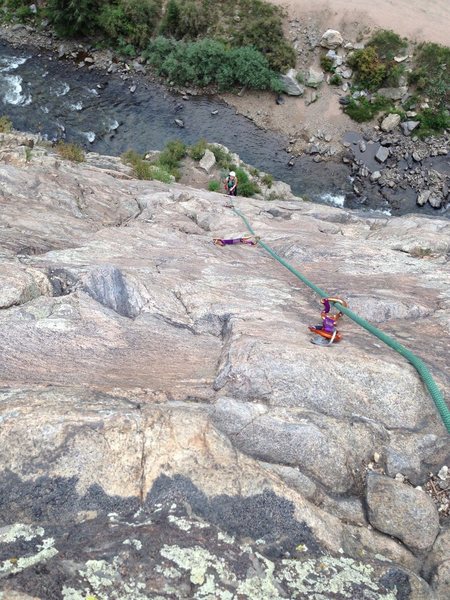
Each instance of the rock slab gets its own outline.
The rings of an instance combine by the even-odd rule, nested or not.
[[[416,553],[426,552],[430,550],[439,532],[439,517],[433,501],[423,491],[410,487],[399,481],[374,473],[369,473],[367,481],[367,499],[369,522],[377,529],[387,534],[398,538]]]

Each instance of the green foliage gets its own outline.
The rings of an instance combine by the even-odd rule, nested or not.
[[[157,164],[153,164],[148,161],[144,160],[140,154],[133,150],[127,150],[121,157],[123,162],[132,166],[134,176],[139,179],[144,180],[153,180],[153,179],[161,181],[165,183],[170,183],[173,177],[168,168],[166,168],[158,163]]]
[[[236,168],[235,170],[238,181],[238,195],[246,197],[250,197],[259,192],[260,190],[257,184],[251,181],[247,173],[244,169],[240,168]]]
[[[112,4],[106,3],[102,5],[98,17],[98,26],[106,35],[110,40],[118,44],[123,48],[133,48],[133,52],[129,55],[137,55],[133,47],[144,48],[148,42],[159,20],[161,11],[161,0],[118,0]]]
[[[305,82],[305,78],[303,74],[304,73],[297,73],[296,78],[296,79],[299,84],[304,84]]]
[[[189,156],[193,159],[197,161],[201,160],[207,148],[207,141],[204,139],[200,139],[194,144],[189,148]]]
[[[348,63],[356,72],[356,81],[368,89],[373,91],[379,88],[382,84],[387,72],[386,65],[380,60],[374,47],[369,46],[363,49],[355,51],[348,59]]]
[[[173,177],[177,178],[178,172],[174,175],[165,169],[157,165],[150,165],[150,171],[151,179],[157,180],[166,183],[170,183],[173,181]]]
[[[229,49],[223,43],[207,38],[192,42],[185,42],[159,37],[150,42],[144,55],[149,63],[155,68],[158,74],[180,85],[192,84],[201,87],[216,85],[221,89],[228,89],[238,85],[256,89],[273,89],[280,85],[274,72],[270,69],[264,56],[254,48],[248,47]]]
[[[333,60],[325,55],[326,54],[323,54],[320,59],[320,63],[322,68],[325,72],[333,72]]]
[[[30,162],[32,158],[32,150],[28,147],[26,147],[25,150],[25,158],[26,162]]]
[[[271,188],[274,180],[272,175],[270,174],[265,174],[262,178],[262,183],[269,188]]]
[[[214,192],[216,192],[220,190],[221,186],[220,182],[216,180],[210,180],[208,183],[208,190]]]
[[[342,78],[340,75],[336,73],[330,79],[330,84],[336,86],[340,86],[342,83]]]
[[[430,99],[434,107],[442,109],[450,102],[450,48],[432,43],[426,43],[419,46],[415,54],[415,59],[416,65],[409,77],[409,83],[416,86],[418,90],[426,94]]]
[[[400,77],[405,74],[405,70],[404,65],[395,63],[388,66],[385,79],[383,85],[390,87],[396,87],[399,85]]]
[[[171,34],[178,39],[186,37],[195,38],[205,32],[208,26],[208,20],[207,15],[202,6],[197,4],[194,0],[186,0],[181,2],[171,1],[171,13],[169,20],[170,28],[164,32]],[[173,17],[176,13],[176,18]]]
[[[78,34],[87,34],[94,30],[96,25],[96,17],[100,4],[100,0],[48,0],[46,7],[46,14],[60,36],[75,36]]]
[[[228,170],[228,171],[233,170],[233,165],[231,157],[229,153],[223,147],[212,145],[207,146],[213,153],[215,157],[217,165],[223,169]]]
[[[442,109],[438,110],[428,109],[424,109],[418,116],[417,118],[420,122],[420,127],[418,131],[419,137],[424,137],[435,134],[440,133],[445,130],[450,128],[450,115],[448,110]]]
[[[175,36],[178,25],[180,8],[177,0],[169,0],[166,6],[165,15],[160,27],[160,32],[163,34],[167,34]]]
[[[157,162],[160,166],[171,172],[171,171],[179,168],[179,164],[180,160],[186,156],[187,151],[187,147],[182,141],[178,140],[173,140],[168,142],[163,150],[159,155]]]
[[[0,133],[8,133],[12,131],[12,123],[10,119],[6,116],[1,116],[0,119]]]
[[[358,122],[363,122],[372,120],[381,110],[389,110],[392,106],[392,101],[381,96],[376,96],[369,101],[365,96],[358,99],[351,99],[350,103],[344,108],[345,113],[349,115],[354,120]]]
[[[267,58],[270,68],[278,72],[282,72],[295,65],[296,57],[294,49],[287,42],[284,37],[282,23],[282,15],[279,8],[261,0],[240,0],[237,4],[237,10],[239,21],[232,20],[229,25],[226,38],[230,40],[233,47],[251,46],[260,51]],[[232,4],[228,2],[223,4]]]
[[[392,61],[394,57],[401,51],[407,47],[407,41],[391,30],[380,30],[374,34],[367,45],[374,48],[379,58],[388,61]]]
[[[77,144],[61,142],[58,142],[56,146],[56,150],[59,155],[63,158],[75,162],[85,162],[85,154],[83,149],[79,146]]]

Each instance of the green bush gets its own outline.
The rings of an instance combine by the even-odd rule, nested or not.
[[[48,17],[58,34],[70,37],[79,34],[88,34],[96,30],[97,21],[96,16],[97,15],[101,4],[101,0],[48,0],[46,6],[46,13]]]
[[[367,45],[374,48],[379,58],[384,60],[391,61],[401,51],[407,47],[407,41],[391,30],[380,30],[374,34]]]
[[[426,43],[419,46],[415,54],[415,59],[416,65],[409,77],[409,83],[415,85],[419,91],[423,92],[428,96],[435,107],[442,109],[450,102],[450,48],[431,43]]]
[[[236,168],[235,170],[238,181],[238,195],[246,197],[250,197],[261,190],[260,189],[257,184],[251,181],[250,180],[246,171],[241,168]]]
[[[274,179],[272,175],[270,174],[265,174],[262,178],[262,183],[269,188],[271,188],[273,184]]]
[[[387,72],[386,65],[380,60],[374,47],[369,46],[363,49],[355,51],[348,59],[348,63],[356,72],[356,81],[368,89],[373,91],[378,89],[382,84]]]
[[[342,83],[342,78],[340,75],[336,73],[330,79],[330,84],[336,86],[340,86]]]
[[[169,172],[163,168],[156,165],[150,165],[150,171],[151,179],[160,181],[164,183],[172,183],[174,175]]]
[[[125,49],[131,46],[133,50],[129,55],[137,55],[134,46],[140,48],[144,48],[150,39],[153,32],[159,20],[161,11],[161,0],[118,0],[117,4],[103,4],[98,16],[98,27],[114,42],[118,42],[120,47]]]
[[[85,162],[85,154],[83,149],[79,146],[75,144],[71,143],[62,142],[58,142],[56,146],[56,150],[59,155],[63,158],[75,162]]]
[[[381,110],[389,110],[392,106],[392,101],[381,96],[376,96],[369,101],[365,96],[357,99],[351,99],[350,103],[346,106],[344,108],[345,113],[349,115],[354,120],[358,122],[363,122],[372,120]]]
[[[440,133],[445,130],[450,128],[450,116],[448,110],[443,109],[439,110],[425,109],[418,115],[417,119],[420,121],[420,127],[418,131],[419,137],[424,137],[435,134]]]
[[[228,170],[228,171],[233,170],[233,166],[231,157],[229,153],[223,148],[218,146],[212,145],[207,146],[213,153],[215,157],[217,165],[223,169]]]
[[[156,70],[158,74],[180,85],[192,84],[201,87],[216,85],[221,89],[229,89],[237,85],[257,89],[281,89],[281,84],[275,74],[269,67],[266,58],[254,48],[246,47],[231,49],[226,47],[223,43],[207,38],[194,42],[182,42],[160,37],[150,42],[144,55],[147,60]]]
[[[6,116],[1,116],[0,119],[0,133],[8,133],[12,131],[12,123],[10,119]]]
[[[169,184],[172,180],[172,174],[169,169],[158,163],[155,164],[145,160],[143,158],[140,154],[133,150],[128,150],[122,154],[121,158],[124,163],[132,166],[134,176],[141,180],[158,180]]]
[[[397,87],[400,81],[400,77],[405,74],[405,69],[404,65],[400,64],[393,63],[388,66],[385,79],[383,85],[390,87]]]
[[[208,190],[214,192],[216,192],[220,190],[221,186],[220,182],[216,180],[210,180],[208,183]]]
[[[162,167],[167,169],[169,172],[175,169],[178,169],[180,160],[186,156],[187,151],[187,147],[182,141],[178,140],[173,140],[168,142],[163,150],[159,155],[157,162]]]
[[[325,55],[322,55],[320,59],[320,64],[322,68],[325,72],[333,72],[333,60]]]
[[[204,139],[200,139],[194,144],[189,148],[189,156],[193,159],[197,161],[201,160],[207,148],[207,141]]]
[[[295,65],[296,55],[294,50],[284,38],[282,14],[279,8],[261,0],[241,0],[238,4],[240,21],[232,21],[229,26],[226,37],[234,47],[250,46],[258,50],[267,58],[270,68],[278,72],[282,72]]]

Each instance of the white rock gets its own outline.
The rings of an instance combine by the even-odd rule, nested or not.
[[[394,130],[399,124],[401,120],[401,119],[400,115],[393,113],[395,114],[390,114],[386,116],[383,120],[381,124],[381,129],[386,132],[390,132]]]
[[[327,48],[331,49],[335,49],[343,44],[343,38],[340,32],[336,30],[328,29],[322,36],[320,43],[321,46]]]
[[[200,161],[199,162],[199,166],[203,169],[208,173],[209,173],[216,163],[216,160],[214,155],[212,151],[208,149],[206,149],[204,154]]]

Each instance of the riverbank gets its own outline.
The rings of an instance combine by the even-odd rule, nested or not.
[[[365,210],[369,208],[393,214],[417,211],[416,201],[427,204],[423,212],[446,215],[449,171],[445,161],[440,161],[437,171],[432,161],[423,170],[421,161],[448,153],[449,137],[445,136],[424,143],[414,138],[413,143],[420,145],[420,160],[409,164],[414,151],[411,147],[411,138],[396,137],[375,127],[358,125],[340,109],[339,99],[345,96],[343,89],[323,83],[319,91],[310,88],[303,98],[284,96],[282,102],[275,102],[276,97],[270,93],[225,94],[221,97],[239,113],[248,118],[259,127],[259,132],[233,120],[232,112],[214,106],[205,117],[210,121],[214,112],[216,125],[204,135],[200,132],[205,122],[200,123],[188,108],[205,103],[194,89],[170,90],[176,96],[170,96],[163,87],[155,89],[155,93],[168,99],[159,120],[167,119],[167,132],[172,131],[170,138],[180,137],[189,144],[201,137],[224,144],[240,154],[245,161],[289,183],[296,194],[316,200],[320,199]],[[23,48],[29,45],[55,53],[55,58],[72,61],[76,73],[97,75],[102,83],[94,86],[104,88],[118,81],[117,98],[131,97],[135,105],[140,105],[151,92],[141,92],[150,84],[156,86],[155,79],[139,58],[132,60],[118,59],[110,51],[100,50],[72,41],[62,41],[49,32],[36,32],[29,27],[16,25],[0,29],[0,35],[10,43]],[[105,153],[120,153],[131,147],[143,152],[162,147],[167,140],[154,139],[141,148],[126,144],[121,138],[129,125],[125,125],[118,136],[115,130],[109,131],[108,145],[96,139],[94,150]],[[307,54],[317,67],[318,61],[317,39],[311,36],[314,30],[308,29],[301,37],[298,23],[293,22],[292,29],[298,39],[295,43],[300,54]],[[375,165],[366,163],[365,158],[358,150],[360,143],[370,142],[375,155],[381,146],[396,148]],[[405,165],[420,169],[411,177],[400,177]],[[262,159],[260,146],[274,148]],[[106,128],[119,127],[119,120],[112,118]],[[356,135],[350,144],[346,142],[349,131]],[[422,193],[431,186],[430,202]],[[95,132],[85,131],[87,138],[91,143]],[[302,41],[311,45],[307,53]],[[110,105],[117,102],[110,93]],[[127,138],[136,140],[131,130]],[[251,147],[252,153],[246,153],[245,146]],[[321,36],[320,30],[316,28],[316,36]],[[269,142],[272,131],[275,138]],[[154,117],[146,114],[145,120]],[[388,177],[382,177],[384,169]]]

